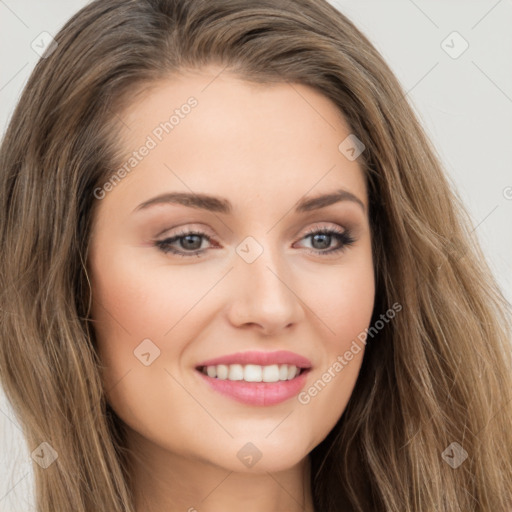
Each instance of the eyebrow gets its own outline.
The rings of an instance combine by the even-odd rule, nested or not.
[[[171,192],[165,193],[145,201],[137,206],[134,211],[143,210],[158,204],[179,204],[190,208],[203,209],[208,211],[226,214],[231,214],[233,209],[232,205],[229,200],[216,196],[198,193]],[[366,208],[362,200],[349,191],[340,189],[332,193],[302,199],[295,204],[295,213],[302,213],[323,208],[342,201],[349,201],[358,204],[366,214]]]

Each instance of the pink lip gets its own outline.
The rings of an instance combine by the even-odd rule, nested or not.
[[[302,368],[308,369],[312,366],[310,360],[295,353],[288,351],[263,352],[257,351],[247,351],[245,352],[239,352],[205,361],[196,366],[196,368],[207,366],[213,366],[221,364],[229,365],[232,364],[239,364],[243,365],[250,364],[265,366],[276,364],[284,364],[293,365]]]

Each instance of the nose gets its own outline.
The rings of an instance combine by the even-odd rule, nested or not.
[[[295,289],[291,269],[282,256],[278,256],[275,252],[271,253],[269,249],[265,248],[262,254],[252,263],[248,263],[237,256],[235,268],[231,274],[232,280],[231,302],[228,312],[228,316],[231,323],[238,328],[251,326],[264,335],[275,335],[286,328],[290,328],[301,320],[304,316],[303,301]],[[297,284],[295,279],[295,288]]]

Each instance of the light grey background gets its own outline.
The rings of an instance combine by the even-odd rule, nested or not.
[[[446,170],[468,209],[487,258],[508,300],[512,301],[512,104],[512,0],[467,0],[435,2],[423,0],[330,0],[368,36],[394,70],[444,163]],[[55,35],[64,23],[88,2],[79,0],[0,0],[0,127],[2,136],[21,91],[39,57],[30,46],[44,31]],[[33,485],[31,451],[37,447],[26,447],[21,432],[4,395],[0,389],[0,512],[33,511]],[[465,45],[464,39],[469,46],[465,52],[453,59]]]

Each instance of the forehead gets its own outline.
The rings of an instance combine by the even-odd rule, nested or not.
[[[344,188],[357,195],[366,203],[364,175],[357,160],[348,160],[338,146],[352,133],[339,109],[331,100],[313,88],[297,83],[262,84],[249,82],[221,70],[208,68],[201,71],[187,73],[153,83],[138,92],[128,106],[120,115],[125,127],[119,142],[125,153],[123,165],[132,160],[133,166],[126,165],[129,174],[109,196],[109,200],[122,195],[128,199],[175,190],[203,193],[230,197],[236,208],[250,205],[252,201],[287,204],[306,195],[314,195]]]

